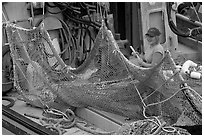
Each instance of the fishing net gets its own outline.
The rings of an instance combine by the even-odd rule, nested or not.
[[[133,122],[129,124],[123,124],[119,129],[117,132],[118,135],[152,135],[190,135],[188,131],[182,128],[169,126],[165,126],[165,122],[160,119],[156,118],[150,118],[142,120],[140,120]]]
[[[129,118],[138,120],[153,116],[162,116],[165,121],[169,124],[186,125],[201,125],[202,102],[201,97],[192,89],[186,85],[179,72],[175,71],[175,64],[168,51],[162,61],[156,66],[152,68],[143,68],[133,64],[121,53],[117,44],[110,30],[107,29],[103,21],[102,25],[95,40],[94,45],[87,59],[77,68],[72,68],[64,63],[52,44],[48,34],[42,25],[33,29],[25,29],[12,24],[7,24],[7,30],[10,47],[14,65],[14,83],[19,92],[24,96],[25,100],[35,105],[40,105],[36,103],[41,101],[41,106],[46,105],[56,100],[56,99],[75,107],[91,107],[108,112],[114,113]],[[55,58],[55,62],[54,65],[50,65],[49,60],[51,58]]]

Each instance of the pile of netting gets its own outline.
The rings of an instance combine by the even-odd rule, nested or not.
[[[140,120],[133,122],[129,124],[126,123],[122,125],[119,129],[116,134],[121,135],[189,135],[189,132],[186,130],[182,128],[171,126],[166,126],[166,122],[165,122],[157,117],[150,117],[152,118],[143,119],[145,120]]]
[[[50,104],[56,100],[60,100],[68,105],[75,107],[91,107],[108,112],[114,113],[132,119],[139,120],[154,116],[161,116],[168,125],[176,124],[179,125],[202,125],[202,101],[201,96],[188,86],[182,78],[179,72],[175,68],[175,64],[169,52],[167,52],[163,60],[156,66],[152,68],[143,68],[133,64],[121,53],[117,44],[110,30],[107,29],[103,21],[102,25],[95,40],[94,45],[87,59],[77,68],[72,68],[66,65],[56,51],[51,42],[49,35],[43,26],[43,24],[36,28],[30,29],[25,29],[13,24],[7,24],[7,31],[14,68],[14,85],[26,101],[36,106],[42,107]],[[55,65],[50,65],[50,59],[55,60]]]

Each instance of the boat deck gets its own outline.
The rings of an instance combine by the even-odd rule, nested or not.
[[[32,107],[24,102],[25,101],[17,100],[14,97],[15,103],[11,108],[8,109],[10,109],[24,117],[25,119],[29,119],[38,124],[41,125],[39,119],[27,117],[24,116],[25,113],[31,115],[37,116],[38,117],[42,117],[43,110],[39,108]],[[63,132],[63,135],[89,135],[94,134],[83,130],[79,128],[75,125],[68,129],[65,129],[66,132]],[[97,127],[83,119],[77,116],[77,119],[81,121],[86,121],[84,122],[88,123],[88,127],[85,128],[87,128],[91,129],[97,132],[106,132],[100,128]],[[10,102],[6,100],[3,100],[2,103],[5,106],[7,106]],[[3,134],[10,134],[10,132],[6,132],[6,129],[2,130],[5,131]],[[85,123],[77,123],[80,124],[85,127]],[[7,120],[6,116],[5,115],[2,119]],[[14,126],[16,125],[14,121],[13,122]],[[31,132],[30,132],[28,133],[35,134]],[[81,112],[85,110],[80,110]]]

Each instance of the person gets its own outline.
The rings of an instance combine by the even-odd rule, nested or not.
[[[161,33],[157,28],[153,27],[149,29],[145,35],[146,40],[147,40],[149,45],[148,45],[147,49],[146,49],[144,54],[138,55],[140,54],[136,52],[132,52],[133,57],[130,57],[130,60],[133,64],[138,65],[142,67],[146,67],[146,68],[155,66],[156,65],[163,59],[164,55],[164,49],[160,43],[160,38],[158,37],[162,34]]]

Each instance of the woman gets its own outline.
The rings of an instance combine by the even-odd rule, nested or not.
[[[149,45],[146,50],[144,54],[138,56],[138,53],[132,52],[133,57],[130,57],[130,61],[133,63],[142,67],[152,67],[156,65],[163,59],[164,55],[164,50],[161,44],[160,45],[160,40],[159,35],[160,37],[161,33],[157,28],[153,27],[152,29],[151,27],[145,35],[146,40],[148,41]]]

